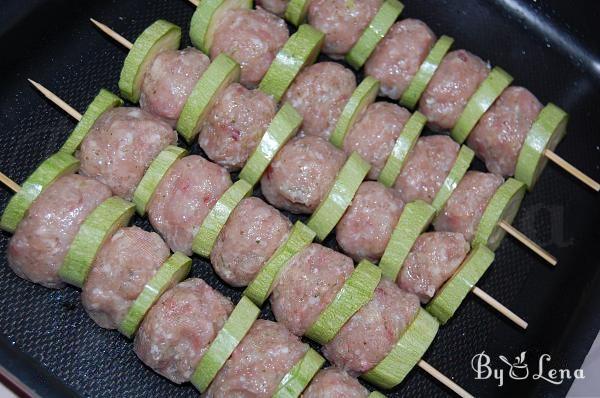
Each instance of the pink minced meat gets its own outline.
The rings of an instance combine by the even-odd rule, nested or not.
[[[107,111],[97,120],[83,141],[77,155],[81,162],[80,171],[82,175],[92,177],[109,186],[114,194],[130,201],[134,192],[148,167],[161,151],[171,144],[177,144],[177,134],[170,125],[158,117],[138,108],[128,107],[119,107]]]
[[[220,293],[213,289],[202,280],[193,278],[180,283],[163,294],[157,302],[146,315],[135,338],[134,345],[134,350],[137,356],[148,366],[158,373],[175,383],[180,384],[189,381],[198,363],[225,323],[233,309],[232,303]]]
[[[291,259],[282,272],[277,282],[270,299],[273,312],[277,320],[288,328],[295,335],[302,336],[317,319],[322,311],[330,304],[354,270],[353,261],[349,257],[318,244],[311,244]]]
[[[477,230],[478,225],[488,203],[498,188],[503,184],[503,177],[494,174],[472,171],[468,171],[460,182],[450,197],[445,206],[434,222],[434,227],[436,231],[454,232],[461,233],[469,243],[471,242]]]
[[[349,375],[344,371],[335,367],[329,367],[318,372],[302,395],[302,398],[368,398],[369,392],[365,387],[361,385],[357,379]]]
[[[216,273],[226,282],[230,285],[238,287],[246,286],[252,282],[264,265],[280,246],[285,242],[289,235],[291,227],[290,221],[277,210],[260,199],[255,197],[251,197],[242,200],[232,213],[220,233],[210,255],[211,262]]]
[[[86,217],[99,205],[111,196],[111,191],[107,186],[93,179],[79,175],[72,174],[61,177],[43,191],[30,207],[25,216],[18,226],[8,245],[8,263],[11,268],[19,277],[42,285],[49,288],[59,288],[65,285],[57,274],[60,268],[73,240]]]
[[[304,344],[281,324],[265,320],[257,320],[229,358],[212,383],[205,396],[207,398],[222,398],[241,397],[268,398],[272,396],[283,378],[300,359],[304,356],[308,349],[308,345]]]
[[[159,235],[153,232],[148,232],[136,227],[125,227],[118,230],[102,247],[96,257],[83,287],[81,297],[83,306],[87,313],[99,326],[109,329],[116,329],[125,317],[131,306],[145,286],[170,255],[169,248]]]
[[[285,12],[289,2],[289,0],[256,0],[255,3],[257,7],[261,7],[266,10],[272,13],[281,17],[283,16]]]
[[[367,259],[373,262],[377,262],[383,254],[404,207],[404,203],[398,194],[391,188],[387,188],[379,182],[362,182],[350,206],[336,227],[336,234],[337,242],[345,252],[357,261]]]
[[[162,236],[173,251],[180,251],[187,255],[191,255],[193,238],[200,228],[204,219],[221,196],[232,184],[229,173],[223,168],[197,155],[191,155],[176,161],[159,184],[148,205],[148,216],[152,225]]]

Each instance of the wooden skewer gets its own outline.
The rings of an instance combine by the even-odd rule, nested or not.
[[[466,398],[474,398],[473,396],[457,384],[442,373],[436,369],[428,363],[423,360],[418,361],[418,366],[451,390],[461,397]]]
[[[472,290],[473,294],[474,294],[492,307],[503,315],[522,328],[527,330],[528,323],[495,299],[491,296],[481,289],[475,286]]]
[[[508,223],[504,221],[500,221],[499,226],[510,235],[518,240],[530,249],[549,263],[555,267],[557,263],[557,259],[542,248],[518,230]]]
[[[198,6],[200,1],[198,0],[189,0],[190,3],[197,7]]]
[[[582,182],[597,192],[600,191],[600,184],[585,174],[558,155],[550,150],[546,149],[544,153],[545,156],[554,163]]]
[[[122,36],[110,28],[106,25],[92,18],[90,18],[91,22],[94,24],[101,30],[106,34],[118,42],[125,47],[130,50],[133,46],[133,44]]]
[[[4,173],[0,172],[0,182],[1,182],[15,193],[19,192],[21,188],[19,185],[7,176]]]
[[[31,78],[27,80],[39,91],[47,98],[56,105],[77,121],[80,121],[82,117],[81,113],[80,113],[65,102],[59,97],[43,86],[39,83],[32,80]]]

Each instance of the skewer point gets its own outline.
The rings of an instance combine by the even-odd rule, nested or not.
[[[500,221],[499,225],[502,229],[529,248],[531,250],[546,261],[553,266],[557,266],[557,259],[530,239],[525,235],[521,232],[505,221]]]
[[[487,293],[481,289],[475,286],[472,290],[473,294],[474,294],[496,310],[510,320],[523,329],[527,329],[528,323],[494,298]]]
[[[575,167],[551,150],[545,149],[544,154],[547,158],[567,172],[597,192],[600,192],[600,183],[594,180]]]
[[[473,396],[460,386],[452,380],[436,369],[428,363],[423,360],[418,361],[418,366],[447,387],[461,397],[466,398],[474,398]]]

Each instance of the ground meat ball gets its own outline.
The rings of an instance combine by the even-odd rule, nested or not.
[[[131,199],[136,188],[150,164],[166,146],[177,143],[177,134],[166,122],[155,116],[138,108],[126,107],[119,107],[107,111],[98,119],[82,143],[80,150],[77,155],[81,162],[80,173],[97,179],[111,188],[114,194],[127,200]]]
[[[428,203],[432,202],[455,163],[460,146],[448,136],[439,135],[420,137],[413,149],[409,154],[400,174],[397,179],[394,186],[404,201],[408,203],[420,199]]]
[[[427,303],[435,295],[437,291],[455,272],[465,258],[470,248],[469,244],[461,233],[435,232],[425,233],[418,237],[401,269],[397,282],[402,289],[417,295],[423,304]]]
[[[303,394],[301,398],[367,398],[369,395],[369,391],[359,383],[357,379],[352,377],[342,370],[334,367],[330,367],[319,371]]]
[[[300,336],[304,335],[306,331],[317,319],[321,312],[325,310],[343,286],[346,280],[352,273],[354,269],[353,261],[349,257],[318,244],[312,244],[292,258],[281,275],[271,296],[271,304],[273,312],[277,320],[288,328],[294,334]]]
[[[420,307],[418,297],[414,294],[403,291],[392,282],[386,279],[382,279],[375,291],[374,297],[353,316],[342,328],[336,337],[329,343],[323,347],[323,353],[330,362],[354,375],[365,373],[379,363],[391,351],[405,329],[412,321]]]
[[[383,1],[381,0],[312,0],[309,7],[308,14],[308,23],[326,35],[323,48],[323,52],[335,59],[340,59],[351,50],[371,21],[379,9]]]
[[[405,124],[411,115],[407,110],[397,105],[386,102],[377,102],[368,106],[366,111],[348,133],[344,141],[344,150],[348,155],[355,151],[372,166],[367,178],[376,180],[384,167],[388,158],[392,151],[396,141],[402,130]]]
[[[444,231],[461,233],[469,243],[473,238],[482,216],[488,203],[498,188],[503,184],[503,177],[494,174],[472,171],[468,171],[460,182],[448,200],[443,210],[438,216],[434,222],[434,227],[436,231]]]
[[[336,238],[342,249],[357,261],[367,259],[376,263],[381,257],[397,224],[404,206],[404,203],[395,191],[377,182],[362,182],[350,206],[336,227]]]
[[[82,303],[89,316],[101,327],[111,329],[117,328],[127,313],[134,300],[139,296],[145,285],[154,275],[160,266],[166,261],[170,254],[169,248],[158,234],[145,231],[137,227],[127,227],[120,229],[103,245],[94,261],[93,266],[86,280],[82,290]]]
[[[468,138],[468,144],[476,153],[478,157],[484,160],[489,171],[506,177],[514,175],[517,160],[524,141],[543,106],[531,92],[521,87],[511,87],[506,89],[491,108],[484,115]]]
[[[365,65],[365,73],[381,81],[380,94],[393,99],[399,99],[409,86],[413,78],[428,55],[436,40],[436,36],[424,22],[414,19],[406,19],[394,24],[385,36],[377,46]]]
[[[243,9],[230,10],[224,15],[215,32],[212,47],[210,53],[212,59],[222,53],[228,54],[241,65],[241,74],[240,83],[249,88],[255,88],[263,77],[278,53],[288,39],[289,33],[285,22],[280,18],[261,9],[261,7],[253,10]]]
[[[174,127],[186,101],[198,81],[210,64],[210,60],[206,55],[191,47],[181,50],[167,50],[159,53],[153,61],[150,68],[144,77],[140,99],[140,108],[164,119]]]
[[[299,74],[290,88],[284,96],[284,101],[288,101],[299,113],[303,118],[302,130],[303,134],[319,136],[328,140],[334,130],[339,117],[344,107],[356,88],[356,79],[353,72],[337,63],[331,62],[320,62],[305,69]]]
[[[458,50],[448,53],[444,58],[420,100],[420,110],[427,118],[429,122],[429,127],[436,131],[449,130],[456,124],[468,101],[489,73],[491,67],[478,57],[464,50]]]
[[[309,214],[315,211],[318,206],[324,199],[333,184],[338,173],[345,161],[345,156],[343,152],[335,147],[327,141],[315,136],[305,136],[293,139],[280,150],[267,170],[261,181],[262,192],[266,199],[277,208],[284,209],[294,213]]]
[[[307,345],[302,343],[297,337],[293,335],[281,324],[265,320],[257,320],[220,371],[212,383],[206,394],[206,398],[221,398],[242,397],[267,398],[272,396],[281,380],[300,359],[304,356],[308,349]]]
[[[220,233],[211,253],[211,262],[216,273],[228,284],[236,287],[247,286],[256,276],[262,267],[281,245],[285,242],[289,235],[291,227],[291,222],[277,210],[260,199],[253,197],[242,200],[234,210]]]
[[[172,251],[180,251],[187,255],[191,255],[193,238],[198,231],[204,219],[221,196],[232,184],[230,176],[225,169],[197,155],[191,155],[177,161],[170,169],[158,186],[148,205],[148,216],[152,226],[163,236]]]
[[[213,289],[202,280],[194,278],[180,283],[166,292],[150,310],[146,316],[135,338],[134,345],[134,350],[137,356],[148,366],[161,375],[178,384],[188,382],[198,363],[223,326],[233,309],[232,303],[217,291]]]
[[[269,96],[258,90],[249,90],[235,82],[227,88],[211,110],[207,119],[201,131],[199,139],[199,145],[210,159],[231,171],[236,171],[242,168],[251,154],[257,146],[275,115],[277,110],[276,102]]]
[[[25,216],[18,226],[8,245],[8,264],[19,277],[50,288],[57,288],[65,286],[57,274],[74,238],[86,217],[100,204],[111,196],[111,192],[108,187],[95,180],[79,175],[68,175],[60,178],[44,190],[29,208]]]
[[[279,16],[283,16],[285,12],[289,2],[289,0],[256,0],[255,3],[257,7],[261,7],[270,12]]]

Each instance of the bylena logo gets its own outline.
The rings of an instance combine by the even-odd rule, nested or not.
[[[549,368],[548,364],[551,360],[550,354],[544,354],[540,356],[537,362],[537,368],[530,367],[526,360],[526,350],[516,357],[512,362],[503,355],[498,356],[499,362],[492,365],[492,358],[484,351],[472,357],[471,366],[476,375],[475,379],[482,380],[493,379],[497,381],[500,388],[504,385],[505,377],[515,380],[525,380],[529,378],[536,380],[541,380],[556,385],[562,384],[565,380],[578,379],[584,379],[585,377],[583,370],[579,369],[572,371],[568,369],[557,369]]]

